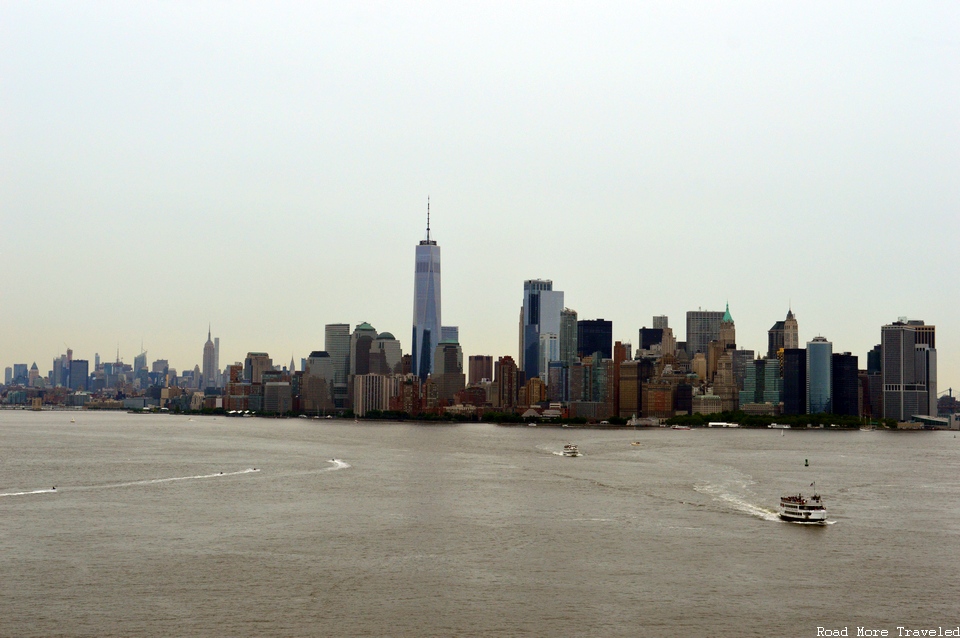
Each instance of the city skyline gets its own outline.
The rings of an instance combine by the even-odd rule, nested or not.
[[[696,9],[673,5],[563,6],[545,14],[534,7],[324,7],[247,6],[228,13],[178,5],[5,5],[0,8],[0,70],[6,89],[0,100],[0,203],[5,226],[0,252],[10,276],[0,292],[0,365],[37,362],[41,373],[70,346],[78,358],[132,361],[141,347],[181,371],[202,364],[202,324],[211,322],[221,342],[220,368],[260,350],[283,362],[323,349],[325,323],[368,323],[398,336],[407,353],[413,289],[409,247],[420,239],[424,197],[433,198],[433,229],[445,244],[443,313],[459,326],[464,355],[517,356],[518,288],[528,279],[551,279],[580,318],[612,320],[614,339],[637,343],[637,330],[665,314],[680,341],[687,311],[732,309],[739,346],[766,353],[768,329],[791,307],[799,322],[800,344],[824,335],[838,351],[863,356],[880,341],[880,328],[904,316],[937,325],[939,390],[960,387],[960,302],[952,287],[951,236],[960,202],[953,176],[960,170],[960,129],[955,6],[870,3],[796,8],[731,3]]]

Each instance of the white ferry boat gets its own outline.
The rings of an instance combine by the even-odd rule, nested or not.
[[[810,497],[805,497],[799,493],[795,496],[782,496],[780,500],[779,515],[782,520],[793,522],[827,524],[827,513],[825,505],[821,497],[816,492]]]
[[[563,450],[563,456],[574,457],[581,456],[577,445],[571,444],[565,444]]]

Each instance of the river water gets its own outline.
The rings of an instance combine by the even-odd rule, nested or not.
[[[816,636],[818,627],[880,629],[954,627],[960,623],[960,441],[951,431],[922,433],[746,430],[608,430],[475,424],[441,425],[53,412],[0,412],[0,636]],[[814,480],[829,509],[831,525],[809,526],[780,522],[775,515],[779,495],[809,490]],[[584,456],[568,459],[560,454],[564,443],[577,443]]]

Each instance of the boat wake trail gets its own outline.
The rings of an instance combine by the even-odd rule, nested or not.
[[[37,494],[55,494],[57,490],[53,489],[39,489],[41,490],[24,491],[20,492],[16,492],[0,493],[0,497],[6,497],[21,496]]]
[[[767,521],[779,521],[780,519],[776,511],[771,510],[757,506],[744,500],[740,497],[724,490],[721,486],[707,484],[694,486],[695,491],[712,496],[716,500],[723,502],[742,512]]]
[[[339,459],[333,458],[329,462],[334,464],[334,466],[330,468],[325,468],[325,471],[333,471],[352,467],[349,464]]]
[[[231,472],[220,472],[211,474],[188,476],[153,479],[95,486],[72,488],[77,490],[86,489],[97,489],[114,488],[156,484],[171,482],[215,478],[259,472],[260,470],[256,468],[247,468],[249,469]]]

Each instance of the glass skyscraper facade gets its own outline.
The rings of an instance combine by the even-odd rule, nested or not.
[[[540,376],[540,333],[549,333],[560,336],[561,314],[563,310],[563,291],[553,291],[551,280],[526,280],[524,284],[524,292],[522,312],[521,340],[522,368],[527,379]]]
[[[440,340],[441,318],[441,271],[440,267],[441,257],[440,248],[430,236],[429,205],[428,201],[426,239],[420,242],[416,248],[414,290],[414,303],[412,341],[411,345],[412,371],[424,381],[434,370],[434,351]]]
[[[686,316],[686,350],[691,359],[696,352],[707,354],[709,341],[720,340],[720,324],[726,313],[718,311],[687,311]]]
[[[823,337],[815,337],[812,341],[807,343],[806,373],[807,381],[807,414],[828,413],[832,412],[832,343]]]

